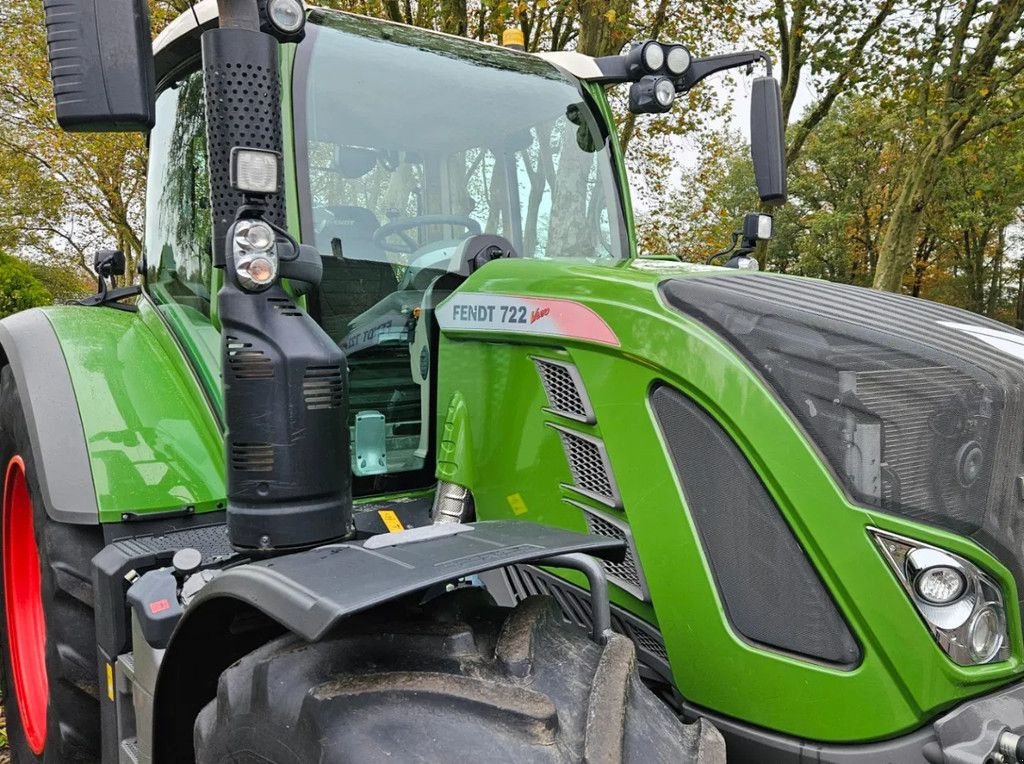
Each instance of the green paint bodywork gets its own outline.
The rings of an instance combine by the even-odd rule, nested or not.
[[[663,261],[638,260],[613,267],[563,262],[494,261],[469,279],[460,291],[574,299],[596,311],[618,336],[622,348],[528,335],[443,331],[438,363],[440,412],[457,397],[472,445],[463,459],[473,467],[464,473],[449,468],[445,478],[471,487],[480,519],[526,519],[586,532],[582,514],[562,498],[580,499],[560,484],[573,483],[558,435],[546,422],[569,426],[604,440],[654,603],[653,610],[621,590],[613,593],[615,602],[660,626],[680,692],[694,703],[758,725],[805,738],[835,742],[876,740],[909,731],[966,696],[983,693],[1022,674],[1020,628],[1013,577],[995,558],[963,538],[853,505],[798,427],[748,365],[711,330],[661,305],[656,286],[667,278],[686,278],[699,269]],[[702,404],[735,440],[757,470],[845,616],[862,649],[863,659],[857,667],[844,671],[749,644],[730,629],[665,448],[647,403],[651,386],[664,380]],[[871,525],[945,547],[977,563],[997,578],[1011,607],[1012,660],[971,669],[954,665],[937,646],[867,533]],[[576,425],[544,411],[547,401],[531,356],[570,360],[578,367],[596,415],[596,426]]]
[[[125,512],[141,514],[182,510],[192,506],[197,513],[224,508],[224,463],[222,441],[214,414],[173,335],[150,302],[141,299],[138,313],[79,307],[53,307],[45,312],[60,341],[75,391],[87,443],[101,522],[119,522]],[[203,341],[203,331],[178,331],[184,346],[195,352]]]
[[[745,361],[712,331],[662,304],[656,286],[667,278],[685,278],[707,270],[669,260],[637,259],[603,265],[564,261],[511,260],[491,262],[471,277],[458,291],[576,300],[598,313],[617,335],[621,347],[511,333],[442,332],[436,370],[437,477],[471,487],[480,519],[519,518],[587,532],[580,511],[562,499],[578,497],[560,486],[573,481],[553,421],[602,438],[623,497],[621,516],[629,521],[651,593],[651,605],[613,586],[612,601],[661,629],[679,690],[690,701],[739,720],[809,740],[843,742],[886,739],[919,727],[948,707],[1019,678],[1024,671],[1018,598],[1012,576],[994,557],[965,538],[857,506],[849,500],[799,427]],[[46,311],[66,350],[93,465],[101,522],[119,521],[124,511],[147,513],[193,506],[200,512],[224,506],[219,332],[214,308],[212,322],[188,308],[141,299],[137,315],[104,309],[56,308]],[[704,406],[737,443],[762,478],[847,621],[863,652],[860,664],[846,671],[749,644],[731,630],[647,400],[652,384],[668,382]],[[1012,645],[1011,660],[981,667],[958,667],[938,648],[867,533],[871,525],[958,552],[990,573],[1003,587]],[[531,356],[569,360],[578,367],[596,413],[597,425],[570,423],[544,411],[546,398]],[[282,49],[285,188],[289,228],[297,237],[299,216],[290,77],[295,47]],[[632,258],[637,254],[634,218],[621,150],[613,131],[613,150]],[[615,122],[600,86],[586,85],[609,125]],[[214,271],[211,293],[217,293],[221,273]]]

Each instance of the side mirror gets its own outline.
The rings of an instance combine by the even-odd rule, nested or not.
[[[760,199],[767,204],[776,205],[784,203],[787,197],[785,139],[782,112],[781,92],[777,80],[771,77],[758,77],[753,79],[751,99],[751,149],[756,181]]]
[[[58,122],[64,130],[87,132],[128,131],[148,131],[155,122],[154,70],[148,6],[146,0],[44,0],[50,67]]]

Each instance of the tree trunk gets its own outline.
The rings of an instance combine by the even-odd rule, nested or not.
[[[880,245],[877,265],[873,285],[876,289],[898,293],[901,289],[903,277],[913,262],[914,246],[923,216],[941,168],[941,160],[939,147],[933,143],[904,179]]]
[[[579,22],[579,38],[578,51],[588,56],[604,56],[617,54],[629,38],[629,19],[631,7],[629,0],[578,0]]]

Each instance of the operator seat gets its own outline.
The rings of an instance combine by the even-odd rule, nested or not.
[[[330,207],[333,218],[317,236],[317,247],[323,255],[323,276],[319,289],[320,321],[325,331],[339,344],[344,340],[351,320],[396,290],[398,284],[394,269],[388,261],[385,249],[373,241],[373,235],[381,225],[370,209],[353,206]],[[333,239],[338,239],[341,245],[339,251],[332,246]]]

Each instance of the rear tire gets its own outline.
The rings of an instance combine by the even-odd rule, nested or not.
[[[0,478],[4,483],[4,497],[27,490],[19,502],[4,501],[5,516],[15,512],[30,512],[39,569],[38,591],[43,619],[43,651],[45,712],[29,712],[35,720],[35,729],[29,735],[21,713],[11,645],[11,629],[25,627],[7,622],[7,591],[18,591],[18,584],[6,578],[11,547],[4,543],[5,564],[0,566],[0,645],[3,651],[4,704],[9,744],[14,764],[25,762],[64,764],[72,762],[97,762],[100,757],[100,715],[91,570],[91,558],[104,546],[100,527],[63,524],[49,519],[43,500],[21,401],[10,367],[0,370]],[[34,660],[19,660],[19,670],[32,673]],[[34,677],[22,677],[22,686],[40,679],[36,670]],[[4,517],[3,530],[7,530],[10,517]],[[21,576],[26,567],[13,566]],[[30,697],[20,703],[32,703]]]
[[[530,762],[655,763],[725,762],[725,746],[720,735],[707,721],[684,725],[640,683],[632,642],[617,634],[602,648],[578,628],[564,623],[553,599],[530,597],[512,610],[498,607],[482,589],[463,589],[444,596],[385,621],[382,616],[353,619],[339,635],[311,645],[290,634],[253,651],[221,674],[217,695],[198,715],[193,731],[197,764],[340,764],[344,762]]]

